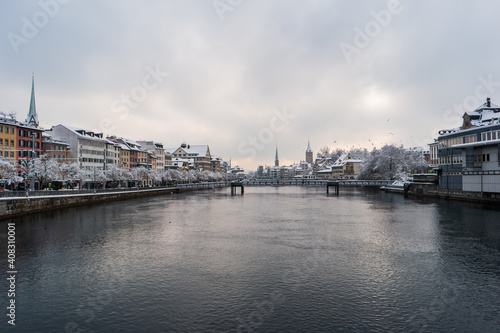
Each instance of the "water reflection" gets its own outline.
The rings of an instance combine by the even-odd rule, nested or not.
[[[15,219],[18,238],[19,290],[19,329],[26,331],[64,331],[65,327],[100,332],[117,331],[126,327],[126,331],[194,331],[213,332],[247,330],[270,332],[395,331],[424,332],[449,331],[485,332],[499,329],[500,290],[500,241],[499,210],[461,203],[432,200],[411,200],[399,195],[360,189],[342,189],[339,197],[327,197],[323,188],[256,188],[246,188],[244,196],[231,196],[228,190],[149,198],[74,208]],[[5,290],[6,282],[1,280],[0,287]]]

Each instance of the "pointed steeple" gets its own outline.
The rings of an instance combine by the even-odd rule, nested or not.
[[[305,155],[306,155],[306,162],[309,163],[313,163],[313,152],[310,146],[310,142],[308,139],[308,143]]]
[[[279,165],[278,150],[277,145],[276,147],[275,162],[275,166],[278,167]]]
[[[38,118],[36,111],[35,99],[34,82],[34,74],[33,72],[32,80],[32,84],[31,97],[29,111],[26,121],[29,125],[32,125],[36,127],[39,125]]]

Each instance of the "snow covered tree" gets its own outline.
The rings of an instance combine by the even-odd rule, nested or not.
[[[51,181],[56,180],[60,177],[61,171],[61,167],[59,163],[53,159],[51,157],[49,154],[45,154],[38,158],[33,160],[31,164],[32,166],[28,172],[28,176],[31,180],[31,176],[32,177],[41,184],[44,184]]]
[[[65,179],[72,181],[77,181],[81,182],[83,180],[88,178],[88,173],[80,167],[78,163],[74,162],[76,163],[68,164],[63,164],[62,166],[62,170],[65,175]]]
[[[23,181],[23,177],[19,177],[17,169],[12,163],[2,158],[0,158],[0,178],[8,184],[18,183]]]
[[[410,177],[412,173],[419,172],[423,172],[420,170],[425,170],[428,166],[424,158],[420,152],[407,150],[402,147],[396,147],[393,145],[386,145],[379,149],[374,149],[364,160],[359,171],[358,179],[376,179],[399,180],[406,180]]]

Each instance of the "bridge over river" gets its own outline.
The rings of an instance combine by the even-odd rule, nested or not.
[[[265,179],[254,179],[242,181],[245,186],[325,186],[333,181],[339,184],[339,186],[354,187],[379,187],[389,185],[393,183],[393,180],[339,180],[317,179]]]

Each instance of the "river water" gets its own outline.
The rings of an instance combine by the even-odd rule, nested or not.
[[[2,314],[0,332],[310,332],[500,332],[500,212],[498,208],[455,202],[406,199],[399,195],[361,189],[342,188],[340,196],[326,196],[324,187],[246,187],[244,196],[231,196],[229,189],[139,199],[72,208],[14,219],[16,226],[17,257],[16,296],[16,327],[7,324],[7,271],[6,239],[7,221],[2,221],[0,291]]]

